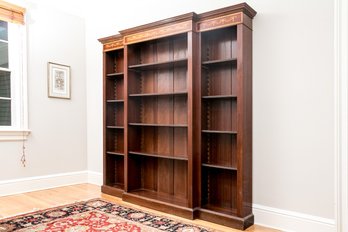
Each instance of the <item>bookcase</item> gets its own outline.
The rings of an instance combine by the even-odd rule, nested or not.
[[[188,93],[187,84],[188,80],[187,33],[171,36],[134,44],[127,46],[128,58],[128,143],[128,190],[124,198],[134,201],[138,198],[146,198],[150,199],[146,204],[152,204],[154,200],[185,207],[189,207],[188,192],[188,143]]]
[[[201,104],[202,110],[201,127],[201,148],[202,168],[201,172],[202,180],[201,214],[203,218],[212,216],[216,213],[220,213],[228,215],[237,215],[237,181],[238,175],[237,142],[239,135],[237,126],[238,122],[237,113],[238,97],[237,84],[238,86],[237,73],[237,25],[225,28],[212,30],[201,33]]]
[[[104,141],[103,157],[104,166],[102,191],[106,193],[121,197],[124,190],[124,166],[125,158],[124,122],[124,117],[125,113],[124,108],[124,101],[125,97],[124,86],[124,51],[123,46],[121,46],[114,49],[104,52],[103,57],[104,68],[103,73],[103,98],[104,120],[103,124],[104,130]],[[108,37],[107,40],[116,42],[123,44],[121,35]]]
[[[198,14],[193,12],[121,31],[116,35],[99,39],[103,46],[104,139],[103,160],[104,164],[102,192],[120,197],[126,201],[191,219],[199,218],[243,230],[253,224],[252,201],[252,19],[257,13],[245,3]]]

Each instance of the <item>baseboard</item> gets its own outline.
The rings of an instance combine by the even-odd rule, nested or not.
[[[308,231],[323,232],[335,232],[335,220],[315,216],[281,209],[274,208],[257,204],[253,204],[253,211],[255,222],[255,224],[276,229],[283,231],[296,232]],[[103,177],[102,178],[102,173],[90,171],[88,171],[88,183],[97,185],[101,186]]]
[[[304,231],[327,232],[335,232],[335,220],[331,219],[323,218],[306,214],[290,211],[274,208],[256,204],[253,204],[253,211],[255,218],[255,224],[263,226],[269,227],[283,231],[292,231],[297,232]]]
[[[261,205],[253,204],[253,211],[255,218],[255,224],[273,228],[283,231],[305,231],[328,232],[335,232],[335,220],[331,219],[323,218],[301,213],[279,209]],[[87,183],[93,184],[101,186],[102,184],[102,173],[91,171],[80,171],[78,172],[73,172],[49,175],[24,178],[2,181],[0,181],[0,196],[4,196],[52,188],[76,184]]]
[[[56,174],[40,176],[31,177],[1,181],[0,182],[0,196],[4,196],[34,191],[64,186],[85,183],[89,183],[101,186],[102,184],[102,174],[98,172],[90,171],[81,171],[77,172],[73,172]]]
[[[103,182],[103,178],[102,173],[93,171],[88,171],[88,183],[90,184],[94,184],[100,186],[102,186]]]
[[[76,184],[87,183],[89,176],[89,171],[79,171],[75,172],[64,173],[49,175],[30,177],[25,178],[0,181],[0,196],[3,196],[17,194],[34,191],[64,186]]]

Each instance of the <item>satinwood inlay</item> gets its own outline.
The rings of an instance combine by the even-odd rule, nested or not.
[[[121,40],[117,41],[115,41],[105,44],[104,45],[104,51],[108,51],[121,48],[123,47],[123,41]]]
[[[163,27],[142,32],[134,34],[129,35],[124,37],[124,44],[130,44],[149,40],[168,36],[183,33],[192,30],[192,21],[185,21],[187,22],[178,23],[176,24]]]
[[[199,32],[215,29],[229,26],[236,25],[242,23],[243,23],[243,19],[241,11],[240,13],[237,13],[224,16],[217,18],[210,19],[202,21],[197,23],[197,31],[201,31]]]

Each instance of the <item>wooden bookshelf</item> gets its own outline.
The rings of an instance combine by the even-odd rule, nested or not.
[[[104,157],[103,161],[104,165],[103,176],[103,182],[102,191],[106,193],[121,197],[124,190],[124,164],[125,160],[124,155],[124,116],[125,112],[124,107],[124,61],[124,51],[123,47],[119,47],[119,48],[104,52],[103,57],[104,62],[103,77],[103,98],[104,118],[103,122],[104,132]],[[122,40],[121,36],[118,35],[113,37],[113,40],[118,41]]]
[[[188,161],[192,156],[188,152],[188,114],[189,94],[187,90],[188,80],[189,59],[187,58],[188,34],[184,34],[171,36],[138,43],[127,46],[128,52],[128,111],[132,113],[128,114],[128,137],[129,141],[128,162],[128,189],[125,198],[134,203],[138,203],[145,206],[151,206],[153,202],[164,205],[173,204],[183,207],[188,207],[190,202],[188,181],[189,177],[188,170],[189,170]]]
[[[199,218],[239,229],[245,229],[254,223],[252,211],[252,30],[252,18],[257,14],[249,5],[244,3],[199,14],[190,13],[121,31],[119,35],[110,36],[99,40],[103,45],[104,57],[104,180],[102,192],[118,196],[129,202],[191,219]]]
[[[170,60],[157,62],[153,62],[149,63],[141,64],[130,65],[129,68],[131,70],[136,70],[141,71],[150,70],[168,69],[176,67],[182,67],[187,65],[187,58],[181,58],[183,59]]]
[[[237,96],[235,95],[212,95],[208,96],[202,96],[202,99],[217,99],[221,98],[219,99],[224,98],[237,98]]]
[[[113,73],[107,73],[106,76],[110,78],[122,78],[124,74],[123,72],[115,72]]]
[[[188,160],[188,158],[184,155],[171,156],[167,155],[157,154],[148,153],[132,151],[129,151],[128,154],[137,155],[153,157],[168,159],[181,160]]]
[[[186,91],[180,91],[176,92],[169,92],[165,93],[167,92],[161,93],[143,93],[133,94],[129,94],[129,97],[144,97],[148,96],[146,97],[161,96],[165,96],[182,95],[186,95],[189,93]]]

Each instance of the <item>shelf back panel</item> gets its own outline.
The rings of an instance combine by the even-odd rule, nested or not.
[[[206,206],[212,208],[220,209],[220,211],[232,211],[236,209],[237,189],[236,173],[233,171],[216,169],[212,168],[203,168],[202,173],[203,174],[202,178],[203,182],[202,189],[203,196],[202,197],[202,202],[203,208],[206,204]]]
[[[107,178],[106,179],[106,185],[111,186],[119,185],[123,185],[124,183],[124,159],[122,156],[106,155],[106,168],[105,173]]]
[[[106,100],[123,100],[124,98],[124,82],[123,78],[108,78],[106,81]]]
[[[202,129],[205,130],[228,131],[237,131],[237,103],[235,99],[228,99],[222,98],[224,99],[211,99],[202,103]]]
[[[123,130],[115,129],[106,129],[106,151],[122,153],[124,153],[124,135]]]
[[[183,66],[184,67],[173,67],[168,69],[152,70],[137,72],[129,72],[129,80],[130,84],[129,90],[129,94],[157,93],[169,93],[187,91],[187,67]]]
[[[155,154],[171,157],[187,157],[187,128],[158,127],[153,127],[129,126],[129,151],[144,153]]]
[[[109,126],[123,126],[124,122],[124,108],[123,104],[107,103],[106,110],[106,125]]]
[[[208,133],[203,135],[202,140],[202,162],[208,164],[223,166],[237,168],[237,136],[229,134],[210,134]]]
[[[123,49],[121,49],[119,50],[106,52],[105,60],[106,62],[106,74],[116,73],[120,73],[124,71],[124,60]]]
[[[129,53],[128,60],[129,65],[145,64],[150,63],[163,62],[186,58],[187,56],[187,34],[181,34],[179,35],[173,36],[141,43],[134,44],[129,46]]]
[[[129,123],[137,123],[160,124],[187,124],[187,96],[173,95],[175,96],[158,96],[138,98],[133,98],[129,100],[129,104],[132,109],[133,113],[129,117]]]
[[[133,168],[136,175],[140,175],[138,183],[133,182],[132,187],[130,190],[131,192],[137,190],[144,190],[156,192],[158,195],[167,196],[171,196],[177,198],[187,198],[187,193],[188,189],[187,182],[187,175],[188,169],[186,161],[175,160],[165,159],[153,157],[146,157],[133,155],[129,157],[131,163],[134,164],[130,166],[132,174]]]
[[[225,28],[214,30],[202,33],[202,48],[201,53],[202,57],[202,61],[219,60],[237,58],[237,26],[234,26]]]
[[[218,64],[202,70],[202,96],[227,95],[237,95],[237,71],[235,63],[221,63],[223,64]]]

